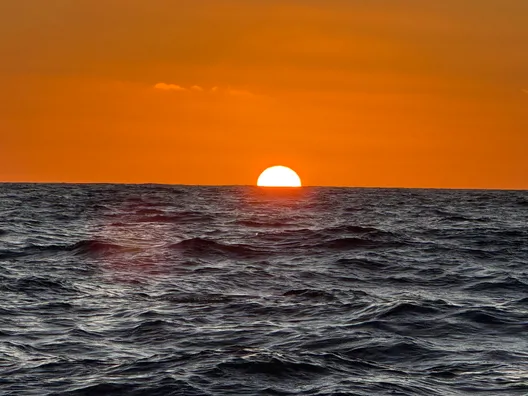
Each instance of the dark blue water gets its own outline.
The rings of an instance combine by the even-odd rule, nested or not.
[[[500,395],[524,395],[528,393],[528,192],[318,188],[271,190],[243,187],[126,186],[114,185],[32,185],[0,184],[0,394],[5,395]]]

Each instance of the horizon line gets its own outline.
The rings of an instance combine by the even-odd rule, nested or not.
[[[504,191],[528,191],[528,187],[524,188],[511,188],[489,187],[436,187],[382,186],[360,186],[338,185],[303,185],[299,187],[264,187],[253,184],[196,184],[174,183],[146,182],[80,182],[58,181],[0,181],[0,184],[36,184],[59,185],[118,185],[139,186],[144,185],[167,186],[205,187],[244,187],[267,188],[340,188],[363,189],[404,189],[427,190],[470,190],[479,191],[483,190]]]

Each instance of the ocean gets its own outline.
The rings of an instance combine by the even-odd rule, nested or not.
[[[528,191],[334,188],[267,189],[245,186],[232,187],[136,185],[0,184],[0,395],[302,395],[528,395]]]

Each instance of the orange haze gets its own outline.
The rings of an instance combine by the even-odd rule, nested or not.
[[[121,182],[143,182],[197,184],[255,184],[259,173],[269,165],[284,164],[296,170],[307,185],[502,188],[528,189],[528,0],[361,1],[357,0],[74,0],[15,0],[0,2],[0,181]]]

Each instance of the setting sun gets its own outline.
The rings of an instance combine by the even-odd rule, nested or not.
[[[257,186],[270,187],[301,187],[301,181],[299,177],[296,172],[289,168],[284,166],[274,166],[268,168],[262,172],[257,181]]]

